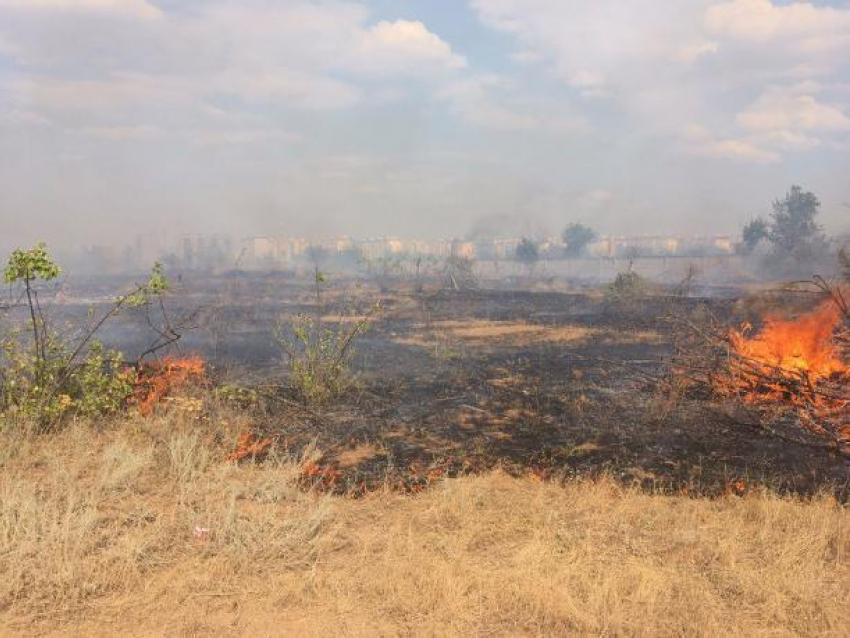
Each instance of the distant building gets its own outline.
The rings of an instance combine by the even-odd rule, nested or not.
[[[520,239],[511,239],[487,237],[479,237],[474,242],[475,253],[478,259],[496,261],[513,259],[516,252],[516,247],[520,244]]]
[[[734,250],[733,240],[727,236],[706,236],[686,237],[667,235],[639,235],[637,236],[604,236],[588,246],[588,254],[596,257],[613,258],[680,256],[714,255],[731,254]]]
[[[362,256],[367,259],[377,259],[404,252],[404,243],[397,238],[391,237],[381,237],[379,238],[371,238],[358,242],[357,246]]]
[[[404,255],[445,258],[451,255],[473,259],[500,261],[514,259],[521,238],[479,237],[472,241],[457,239],[421,240],[384,236],[357,240],[347,236],[316,242],[296,237],[269,235],[247,237],[236,245],[230,237],[217,235],[184,235],[170,252],[157,247],[158,255],[175,266],[192,269],[213,270],[232,267],[237,261],[242,267],[264,269],[289,268],[304,258],[310,246],[319,246],[326,251],[330,259],[340,258],[340,263],[352,263],[352,255],[359,255],[368,260]],[[620,259],[675,256],[717,256],[734,254],[734,241],[730,236],[720,235],[690,236],[648,235],[607,235],[588,245],[586,256],[607,259]],[[144,242],[136,240],[135,244],[119,250],[112,246],[89,249],[90,262],[101,264],[104,271],[128,271],[150,261]],[[560,236],[540,238],[538,244],[541,257],[548,259],[565,258],[564,246]]]
[[[255,236],[245,240],[246,257],[249,265],[264,268],[289,266],[296,259],[303,256],[310,244],[305,239],[274,236]]]
[[[474,243],[467,241],[453,240],[451,246],[451,255],[454,257],[459,257],[468,259],[472,259],[476,257],[476,247]]]

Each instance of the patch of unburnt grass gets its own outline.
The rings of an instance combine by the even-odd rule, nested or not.
[[[59,628],[72,633],[274,633],[370,635],[420,632],[444,635],[591,633],[722,635],[782,634],[839,636],[846,626],[850,577],[846,560],[850,542],[847,511],[827,495],[809,499],[783,498],[762,489],[712,500],[638,492],[605,478],[556,484],[536,475],[514,479],[500,472],[449,480],[434,476],[429,489],[410,497],[384,489],[355,500],[303,491],[303,467],[319,458],[311,449],[298,458],[273,450],[263,464],[223,462],[227,449],[219,442],[228,424],[189,424],[174,411],[143,420],[95,427],[82,423],[49,437],[15,439],[8,433],[0,434],[0,444],[17,446],[0,464],[0,626],[4,631],[41,633]]]

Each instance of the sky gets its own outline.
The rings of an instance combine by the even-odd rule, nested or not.
[[[43,239],[64,245],[115,242],[142,233],[160,236],[191,232],[253,234],[449,237],[484,231],[546,235],[578,220],[606,233],[735,233],[796,183],[816,193],[822,202],[822,221],[832,233],[850,230],[850,2],[783,2],[776,0],[15,0],[0,0],[0,248]]]

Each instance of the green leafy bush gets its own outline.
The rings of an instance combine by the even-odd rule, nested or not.
[[[77,396],[74,405],[80,413],[89,416],[114,413],[122,409],[133,392],[136,375],[135,369],[124,364],[123,355],[119,352],[112,350],[106,350],[100,342],[94,342],[78,372],[73,378]]]
[[[380,308],[376,305],[365,317],[340,317],[340,321],[329,323],[311,315],[300,314],[291,318],[277,330],[277,341],[286,354],[289,371],[289,382],[304,402],[312,404],[326,403],[340,396],[350,387],[352,379],[351,370],[355,339],[367,329],[375,312]]]
[[[100,342],[94,341],[84,357],[71,365],[67,363],[71,354],[65,341],[53,334],[45,335],[44,358],[36,357],[24,345],[19,333],[13,333],[0,341],[0,412],[8,417],[14,417],[37,421],[43,425],[55,423],[72,411],[89,417],[116,412],[124,407],[133,390],[135,371],[124,363],[120,352],[105,349]]]
[[[12,286],[19,285],[22,290],[29,321],[0,335],[0,416],[7,422],[11,419],[22,419],[35,422],[44,428],[54,425],[69,413],[93,416],[116,412],[125,406],[134,386],[135,370],[124,362],[120,352],[105,349],[95,336],[106,323],[121,313],[123,308],[144,306],[152,297],[164,294],[170,288],[161,265],[156,263],[149,278],[128,294],[117,298],[110,308],[73,342],[51,326],[39,302],[39,282],[49,282],[60,276],[61,270],[52,260],[44,244],[40,244],[29,250],[16,249],[11,255],[4,271],[4,281]]]

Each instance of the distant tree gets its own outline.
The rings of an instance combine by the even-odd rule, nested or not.
[[[751,254],[760,241],[768,239],[770,232],[770,227],[767,221],[763,218],[759,217],[747,223],[742,230],[742,241],[738,246],[739,252],[746,254]]]
[[[562,234],[562,238],[565,245],[565,254],[570,257],[576,257],[582,255],[586,250],[588,245],[597,239],[597,233],[591,228],[580,223],[572,223],[567,226]]]
[[[774,276],[788,276],[800,274],[801,268],[808,269],[816,264],[820,267],[825,266],[830,254],[829,242],[821,227],[816,220],[820,207],[820,203],[815,195],[797,186],[792,186],[783,199],[779,199],[773,202],[773,209],[767,219],[757,218],[748,223],[742,230],[742,240],[737,246],[738,251],[745,254],[752,252],[760,241],[765,240],[770,244],[770,250],[763,256],[762,263]]]
[[[827,245],[827,240],[820,225],[815,220],[820,208],[820,203],[816,196],[798,186],[793,186],[784,199],[774,201],[768,238],[774,247],[774,252],[781,257],[791,256],[797,259],[807,259],[819,256]]]
[[[843,270],[843,274],[845,279],[850,283],[850,250],[848,250],[848,246],[844,246],[839,252],[838,259],[839,257],[839,262]]]
[[[530,270],[533,270],[540,258],[539,249],[537,243],[530,239],[525,237],[524,236],[516,249],[516,259]]]

